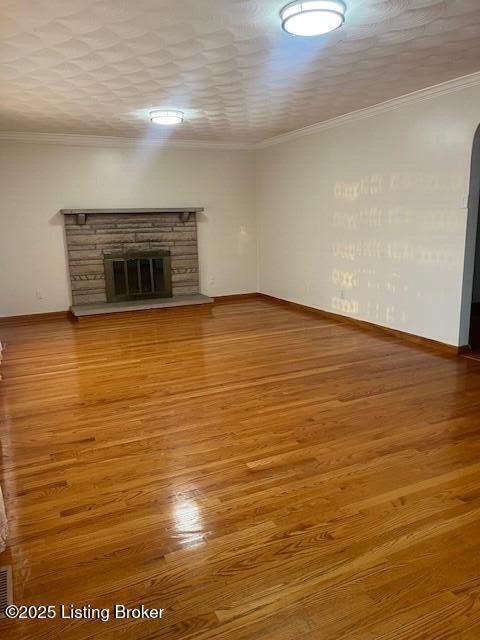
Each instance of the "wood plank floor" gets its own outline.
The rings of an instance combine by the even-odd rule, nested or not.
[[[0,638],[60,638],[206,640],[479,640],[480,624],[480,361],[441,354],[261,299],[249,299],[187,309],[175,309],[87,319],[76,325],[63,319],[2,325],[0,332],[7,345],[0,413],[2,479],[10,522],[10,544],[0,563],[13,565],[16,603],[110,607],[115,603],[165,608],[162,620],[113,621],[81,620],[0,621]]]

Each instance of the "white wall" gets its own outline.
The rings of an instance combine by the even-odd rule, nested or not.
[[[315,307],[366,320],[451,344],[465,343],[465,328],[460,336],[460,321],[467,213],[465,200],[469,190],[470,159],[474,134],[480,120],[480,87],[473,87],[330,128],[264,148],[257,153],[257,224],[259,243],[259,287],[262,292]]]
[[[7,142],[0,143],[0,316],[64,310],[71,304],[60,208],[105,207],[205,206],[207,214],[199,219],[199,239],[201,290],[211,296],[259,290],[268,294],[363,319],[455,345],[466,343],[468,336],[468,309],[471,299],[471,265],[464,263],[471,151],[474,132],[480,121],[480,86],[460,90],[363,119],[358,119],[261,149],[255,153],[242,151],[85,147]],[[469,201],[476,219],[470,215],[467,254],[473,254],[478,198],[476,193]]]
[[[103,148],[3,142],[0,146],[0,316],[5,316],[64,310],[70,305],[70,298],[62,218],[57,212],[63,208],[161,207],[204,206],[207,215],[200,215],[198,224],[201,291],[209,295],[221,295],[257,291],[257,267],[254,200],[254,161],[252,152],[240,151],[139,148]]]

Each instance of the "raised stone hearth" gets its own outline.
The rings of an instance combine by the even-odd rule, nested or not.
[[[170,253],[171,269],[172,299],[180,298],[186,300],[186,296],[195,296],[199,294],[199,277],[196,212],[203,209],[169,210],[63,210],[67,245],[73,306],[77,308],[86,305],[100,305],[107,304],[107,298],[104,259],[114,255],[156,250],[165,250]],[[153,303],[148,308],[155,307]]]
[[[90,305],[84,304],[71,307],[71,311],[74,317],[79,318],[103,314],[119,313],[144,310],[170,308],[182,306],[188,306],[210,304],[214,302],[214,299],[201,294],[194,295],[182,295],[169,298],[139,301],[116,302],[110,303],[98,303]]]

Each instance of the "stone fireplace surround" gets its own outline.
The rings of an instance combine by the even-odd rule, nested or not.
[[[73,308],[79,306],[106,303],[104,256],[119,251],[140,251],[156,249],[167,249],[171,255],[173,297],[199,294],[199,281],[197,227],[196,214],[204,209],[198,208],[174,209],[114,210],[62,210],[65,222],[65,229]]]

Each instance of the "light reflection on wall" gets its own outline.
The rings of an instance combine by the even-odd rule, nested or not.
[[[333,187],[334,209],[332,213],[331,272],[332,295],[331,306],[335,312],[360,317],[380,323],[401,324],[407,321],[405,310],[413,300],[424,301],[411,283],[423,278],[442,287],[442,277],[458,268],[459,255],[450,239],[461,232],[464,221],[460,212],[460,196],[463,187],[463,175],[432,173],[399,172],[386,175],[379,173],[348,180],[336,180]],[[432,206],[432,202],[438,201],[439,194],[446,201],[442,207]]]
[[[332,300],[332,308],[337,312],[341,314],[352,315],[357,315],[359,311],[359,304],[357,300],[344,299],[334,296]]]
[[[332,274],[332,281],[335,285],[339,285],[341,288],[345,288],[349,289],[353,288],[357,286],[357,275],[355,272],[342,270],[338,269],[333,269]]]
[[[237,243],[237,251],[238,255],[244,255],[249,246],[251,241],[247,227],[245,225],[241,225],[238,230]]]
[[[395,193],[399,192],[418,193],[453,193],[462,191],[464,177],[460,174],[444,174],[423,172],[407,172],[403,173],[393,173],[389,176],[388,181],[389,191]]]
[[[359,199],[363,195],[376,195],[384,192],[383,176],[378,175],[360,177],[359,181],[335,181],[334,194],[336,200],[355,201]]]

